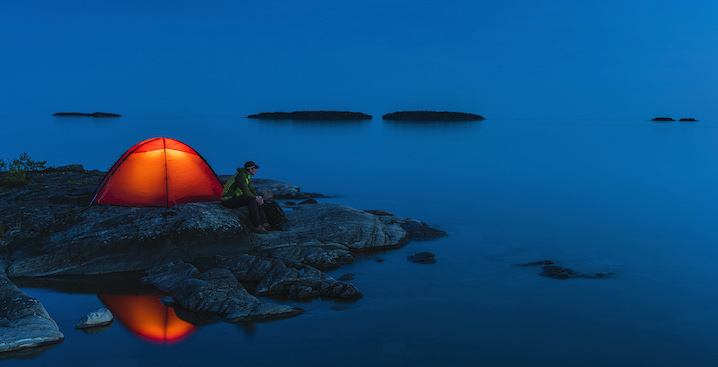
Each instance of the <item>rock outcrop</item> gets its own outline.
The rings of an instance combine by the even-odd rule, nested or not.
[[[294,307],[263,302],[248,293],[231,272],[226,269],[220,268],[211,269],[201,273],[192,265],[180,262],[176,264],[172,263],[149,270],[143,281],[171,293],[174,305],[189,311],[206,315],[212,315],[231,323],[289,317],[300,314],[304,311]]]
[[[405,246],[410,240],[435,238],[446,234],[417,220],[393,216],[377,211],[366,212],[341,205],[328,203],[297,205],[286,211],[287,222],[281,231],[272,231],[267,234],[250,233],[247,208],[230,210],[215,202],[190,203],[167,208],[149,207],[87,206],[104,175],[101,171],[85,171],[79,164],[57,169],[28,173],[29,184],[0,191],[0,341],[0,352],[60,342],[63,336],[40,303],[20,291],[9,279],[26,280],[46,276],[84,276],[148,270],[143,281],[169,293],[179,314],[194,314],[231,322],[289,317],[301,313],[302,309],[260,301],[256,296],[302,299],[316,297],[327,297],[353,301],[363,296],[354,285],[334,279],[321,271],[354,262],[354,254],[362,251],[381,250]],[[300,199],[322,195],[302,193],[298,187],[271,180],[252,180],[257,191],[272,191],[275,198]]]

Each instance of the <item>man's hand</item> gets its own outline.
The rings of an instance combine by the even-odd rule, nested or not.
[[[256,201],[259,205],[263,205],[264,201],[263,197],[261,196],[256,196]]]

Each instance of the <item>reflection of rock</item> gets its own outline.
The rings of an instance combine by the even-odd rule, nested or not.
[[[52,115],[55,116],[63,116],[72,117],[79,116],[100,117],[119,117],[122,115],[111,113],[99,112],[89,113],[67,112],[59,112]]]
[[[283,112],[265,112],[247,116],[249,118],[276,120],[368,120],[372,119],[372,116],[365,114],[356,112],[336,111],[296,111],[291,113]]]
[[[108,325],[92,327],[78,329],[89,335],[94,335],[99,334],[108,330],[109,330],[112,324],[106,324]]]
[[[383,120],[410,121],[463,121],[484,120],[485,118],[476,114],[457,112],[451,112],[443,111],[439,112],[435,111],[403,111],[401,112],[396,112],[387,114],[383,116]]]
[[[35,347],[62,342],[64,338],[57,325],[50,317],[40,302],[21,291],[0,271],[0,353]]]
[[[33,359],[38,357],[59,345],[58,343],[49,344],[36,346],[31,348],[23,349],[7,352],[0,352],[0,361],[18,359],[22,360],[27,359]]]
[[[426,264],[436,263],[435,255],[429,252],[422,252],[416,254],[412,256],[408,256],[407,259],[408,260],[415,263]]]
[[[82,318],[79,321],[75,327],[77,329],[82,329],[93,328],[103,326],[107,326],[113,322],[114,318],[110,310],[106,308],[98,308]]]
[[[201,273],[192,265],[183,263],[169,264],[149,270],[146,276],[143,280],[173,294],[176,305],[193,312],[208,315],[215,315],[229,322],[240,322],[256,320],[289,317],[302,313],[303,310],[289,306],[279,305],[263,302],[248,293],[232,274],[231,272],[225,269],[217,268]]]

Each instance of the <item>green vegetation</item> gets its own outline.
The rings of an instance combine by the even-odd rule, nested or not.
[[[44,170],[45,168],[46,161],[33,161],[27,152],[23,152],[19,158],[9,159],[0,159],[0,171],[2,174],[2,179],[0,179],[0,186],[9,188],[21,186],[27,184],[27,172],[32,172]]]

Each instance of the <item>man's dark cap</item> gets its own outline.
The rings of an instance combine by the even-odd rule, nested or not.
[[[259,167],[256,163],[252,161],[249,161],[245,163],[244,168],[246,169],[255,168],[259,169]]]

